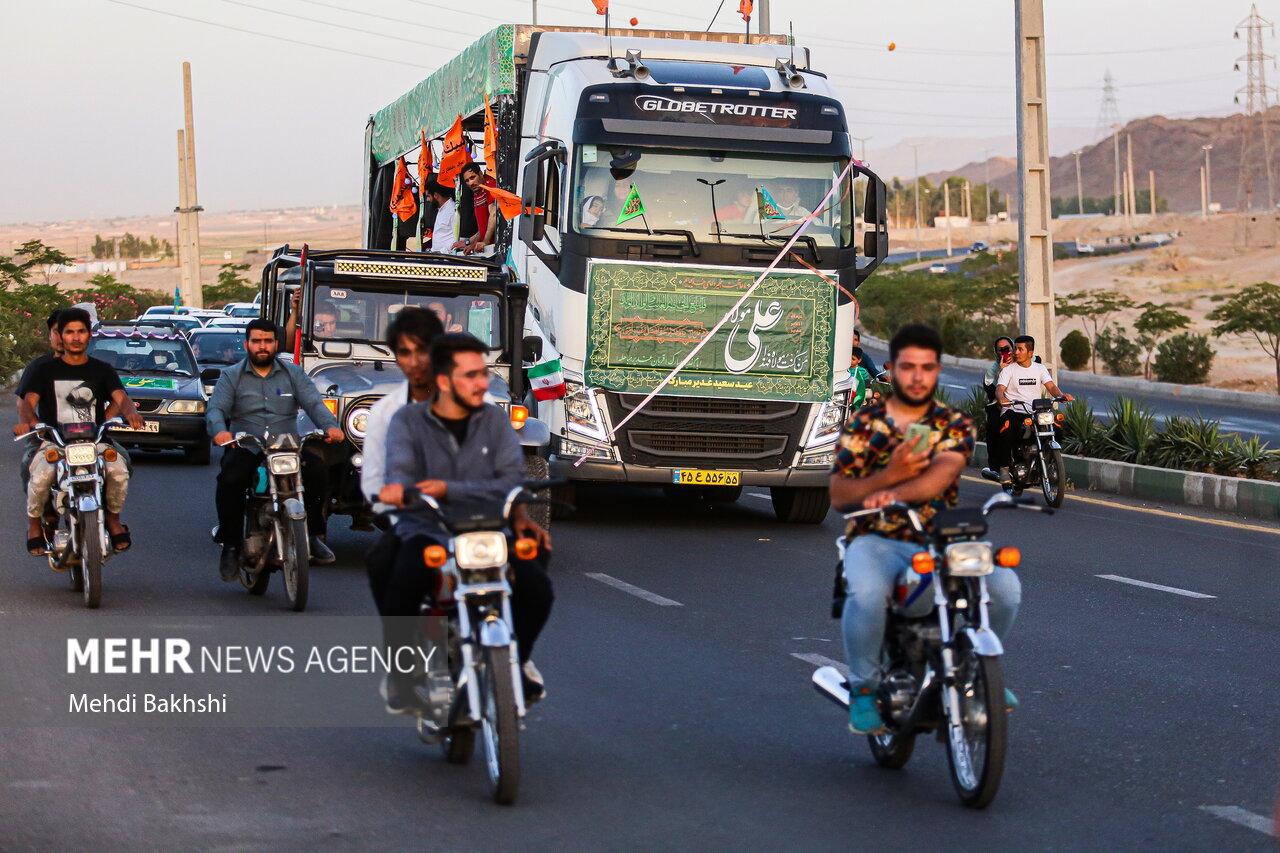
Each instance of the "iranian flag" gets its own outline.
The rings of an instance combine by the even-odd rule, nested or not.
[[[536,400],[541,401],[560,399],[566,396],[566,388],[559,357],[535,365],[528,370],[528,376],[533,394]]]

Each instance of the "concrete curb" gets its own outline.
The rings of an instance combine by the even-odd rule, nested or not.
[[[1068,481],[1078,491],[1097,491],[1159,501],[1178,505],[1203,507],[1256,519],[1280,520],[1280,482],[1263,481],[1167,469],[1120,462],[1063,455]],[[978,442],[969,467],[980,469],[987,465],[987,450],[985,442]]]
[[[1082,387],[1140,394],[1153,394],[1197,402],[1220,403],[1265,411],[1280,412],[1280,395],[1150,381],[1144,379],[1104,375],[1060,369],[1059,374],[1062,383],[1070,388]],[[991,361],[943,354],[943,364],[984,371],[991,365]],[[887,343],[864,332],[863,340],[880,349],[887,350]]]

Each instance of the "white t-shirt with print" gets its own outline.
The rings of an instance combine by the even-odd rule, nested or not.
[[[996,384],[1004,387],[1006,399],[1016,402],[1021,401],[1028,410],[1032,401],[1043,397],[1045,385],[1053,381],[1048,369],[1042,364],[1033,362],[1025,368],[1020,366],[1015,362],[1003,368]]]

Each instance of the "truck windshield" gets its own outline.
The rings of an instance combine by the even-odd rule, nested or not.
[[[317,340],[333,340],[384,343],[387,326],[399,310],[410,305],[433,310],[441,320],[446,332],[469,332],[491,347],[502,347],[502,332],[497,295],[485,293],[452,296],[407,289],[388,289],[381,287],[317,284],[313,292],[312,337]]]
[[[571,208],[573,229],[590,236],[605,237],[615,233],[609,229],[648,230],[679,229],[692,232],[699,241],[718,236],[726,242],[760,242],[762,237],[787,238],[819,204],[848,161],[814,157],[785,157],[773,154],[583,145],[577,147]],[[822,246],[848,245],[852,240],[853,192],[837,194],[804,233]]]

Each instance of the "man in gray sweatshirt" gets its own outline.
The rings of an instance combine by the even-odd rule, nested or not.
[[[433,399],[404,406],[393,416],[386,438],[386,484],[378,497],[383,504],[403,506],[407,486],[436,499],[439,503],[499,501],[524,479],[524,461],[519,441],[506,413],[500,407],[483,402],[490,378],[484,343],[467,333],[450,333],[436,337],[431,346],[431,363],[436,385]],[[433,513],[409,512],[398,516],[394,530],[402,543],[378,605],[383,619],[385,643],[393,649],[415,644],[416,617],[423,599],[437,590],[436,573],[425,566],[422,555],[428,545],[446,543],[448,534]],[[530,661],[531,650],[550,613],[554,597],[546,566],[552,541],[546,531],[528,518],[522,505],[513,510],[512,526],[517,536],[535,538],[539,543],[539,556],[532,560],[511,559],[515,575],[511,605],[527,701],[543,697],[541,678]],[[392,671],[387,687],[387,710],[391,713],[414,713],[422,707],[412,677]]]

